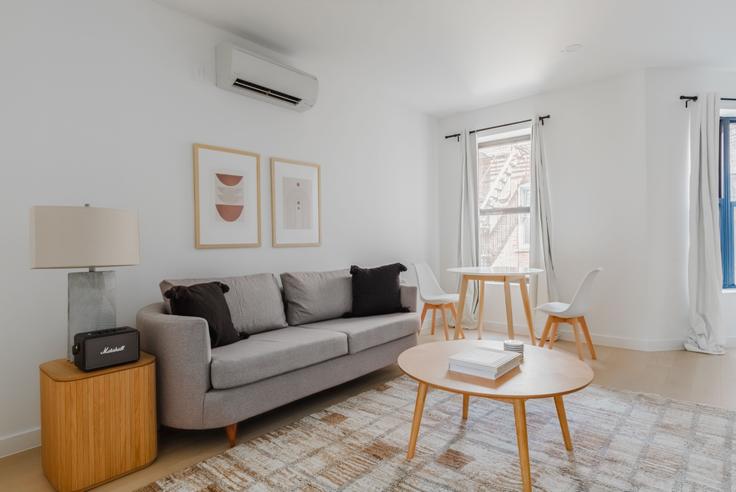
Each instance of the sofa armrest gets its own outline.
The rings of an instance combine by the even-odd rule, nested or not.
[[[401,301],[402,307],[408,308],[409,312],[417,312],[417,287],[413,285],[402,284],[400,287]]]
[[[155,303],[141,309],[137,314],[136,325],[140,333],[142,350],[155,355],[157,359],[157,390],[159,407],[159,420],[162,425],[178,428],[202,428],[204,396],[210,387],[210,371],[211,353],[209,332],[207,322],[203,318],[179,316],[166,314],[163,303]]]

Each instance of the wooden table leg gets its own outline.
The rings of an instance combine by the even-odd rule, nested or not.
[[[512,306],[510,286],[508,278],[504,278],[504,289],[506,310],[507,320],[507,324],[508,338],[513,340],[515,337],[514,333],[513,320]]]
[[[521,277],[519,283],[521,296],[522,298],[525,315],[529,331],[530,337],[530,342],[532,345],[536,345],[535,341],[536,337],[533,325],[533,319],[530,304],[526,277]]]
[[[513,402],[517,439],[520,466],[523,486],[522,490],[526,492],[531,492],[531,478],[528,445],[527,429],[525,407],[525,401],[521,399],[515,399]]]
[[[407,459],[412,459],[414,456],[424,405],[426,399],[428,384],[420,382],[418,386],[417,394],[414,413],[407,455]]]
[[[459,312],[456,318],[454,339],[464,339],[465,337],[462,325],[465,307],[468,285],[468,281],[465,275],[463,275],[460,288],[459,307],[458,305]]]
[[[463,394],[462,418],[465,420],[468,418],[469,408],[469,395],[467,394]]]
[[[479,300],[477,316],[478,316],[477,328],[478,332],[478,340],[482,339],[483,325],[484,308],[485,292],[485,282],[482,280],[478,281],[479,287]]]
[[[569,430],[566,414],[563,401],[562,396],[555,396],[554,400],[561,429],[565,446],[568,451],[572,451],[573,448],[570,435]]]

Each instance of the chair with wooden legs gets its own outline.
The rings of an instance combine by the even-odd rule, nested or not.
[[[548,348],[552,348],[557,335],[559,323],[571,324],[579,359],[583,360],[583,352],[578,326],[584,337],[592,359],[597,359],[595,350],[585,316],[590,304],[590,297],[593,281],[602,269],[596,268],[588,273],[577,290],[571,303],[551,302],[538,306],[537,309],[549,315],[541,336],[540,347],[543,347],[548,340],[549,342]]]
[[[424,306],[421,313],[421,317],[420,332],[428,311],[432,311],[431,335],[435,335],[436,315],[438,309],[442,315],[443,327],[443,332],[445,340],[449,340],[448,310],[453,315],[453,319],[457,321],[457,311],[455,305],[458,301],[460,295],[454,294],[446,293],[440,286],[430,267],[425,263],[415,263],[414,266],[416,272],[419,294]]]

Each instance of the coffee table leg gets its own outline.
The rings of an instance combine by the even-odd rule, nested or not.
[[[463,394],[463,402],[462,413],[462,417],[464,420],[468,418],[469,408],[469,395],[467,394]]]
[[[425,401],[428,387],[428,384],[420,382],[418,386],[415,408],[413,419],[407,455],[407,459],[411,459],[414,457],[417,440]]]
[[[530,465],[528,447],[527,426],[526,422],[525,403],[524,399],[513,400],[514,412],[520,465],[523,487],[523,491],[527,492],[531,492],[531,480]]]
[[[569,430],[566,414],[563,401],[562,396],[555,396],[554,399],[558,417],[562,433],[565,446],[568,451],[572,451],[573,448],[570,435]]]

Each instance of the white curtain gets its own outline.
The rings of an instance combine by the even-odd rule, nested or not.
[[[478,173],[477,162],[477,142],[475,133],[464,131],[461,136],[461,141],[459,157],[461,168],[461,180],[460,211],[458,249],[458,266],[479,266],[479,222],[477,178]],[[468,289],[463,316],[463,326],[475,328],[477,321],[478,291],[475,282],[471,282]]]
[[[547,170],[547,162],[545,153],[543,123],[539,118],[535,117],[532,122],[531,131],[531,191],[530,214],[531,229],[530,252],[530,267],[544,269],[544,274],[531,278],[531,299],[534,306],[537,302],[556,301],[558,297],[557,279],[554,265],[551,241],[552,220],[551,215],[549,182]]]
[[[722,282],[719,218],[719,113],[720,99],[716,94],[710,93],[699,97],[696,103],[691,105],[690,122],[690,190],[688,280],[690,330],[684,345],[687,350],[713,354],[723,354],[725,345],[725,330],[721,320],[720,301]]]

